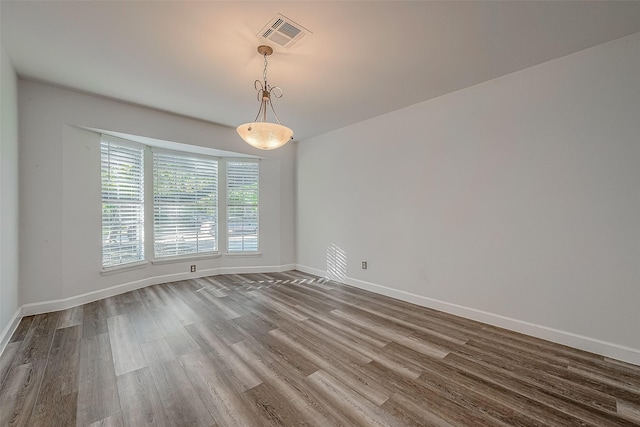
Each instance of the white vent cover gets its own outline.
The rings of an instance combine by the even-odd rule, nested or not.
[[[291,48],[312,33],[300,25],[294,22],[281,14],[277,14],[257,35],[263,38],[271,41],[285,48]]]

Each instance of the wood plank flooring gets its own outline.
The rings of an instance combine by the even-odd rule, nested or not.
[[[338,426],[640,426],[640,367],[635,366],[381,296],[296,271],[283,273],[226,275],[156,285],[67,310],[23,318],[0,360],[0,426]]]

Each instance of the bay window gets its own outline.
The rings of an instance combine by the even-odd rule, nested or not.
[[[144,145],[103,134],[101,142],[102,224],[102,270],[107,273],[115,269],[136,267],[144,261],[164,262],[218,254],[221,244],[228,255],[259,252],[259,162],[255,159],[236,159],[162,149]],[[146,235],[149,241],[145,243],[145,225],[148,229]],[[219,219],[219,208],[225,214]]]

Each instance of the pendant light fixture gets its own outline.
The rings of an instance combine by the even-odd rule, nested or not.
[[[273,49],[270,46],[262,45],[256,49],[264,58],[264,68],[263,75],[264,83],[259,80],[255,81],[254,86],[258,93],[257,95],[260,103],[260,107],[254,122],[242,124],[237,128],[237,132],[244,141],[253,146],[260,149],[267,150],[275,149],[281,147],[293,138],[293,131],[289,128],[281,124],[272,103],[272,96],[279,98],[283,97],[283,92],[281,88],[277,87],[271,87],[267,81],[267,57],[273,53]],[[277,122],[277,123],[267,122],[266,118],[268,105],[271,109]]]

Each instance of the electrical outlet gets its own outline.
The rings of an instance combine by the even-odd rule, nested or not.
[[[367,261],[362,261],[362,269],[365,269],[366,270],[368,266],[368,265]]]
[[[191,265],[190,270],[192,272],[196,272],[196,265]]]

